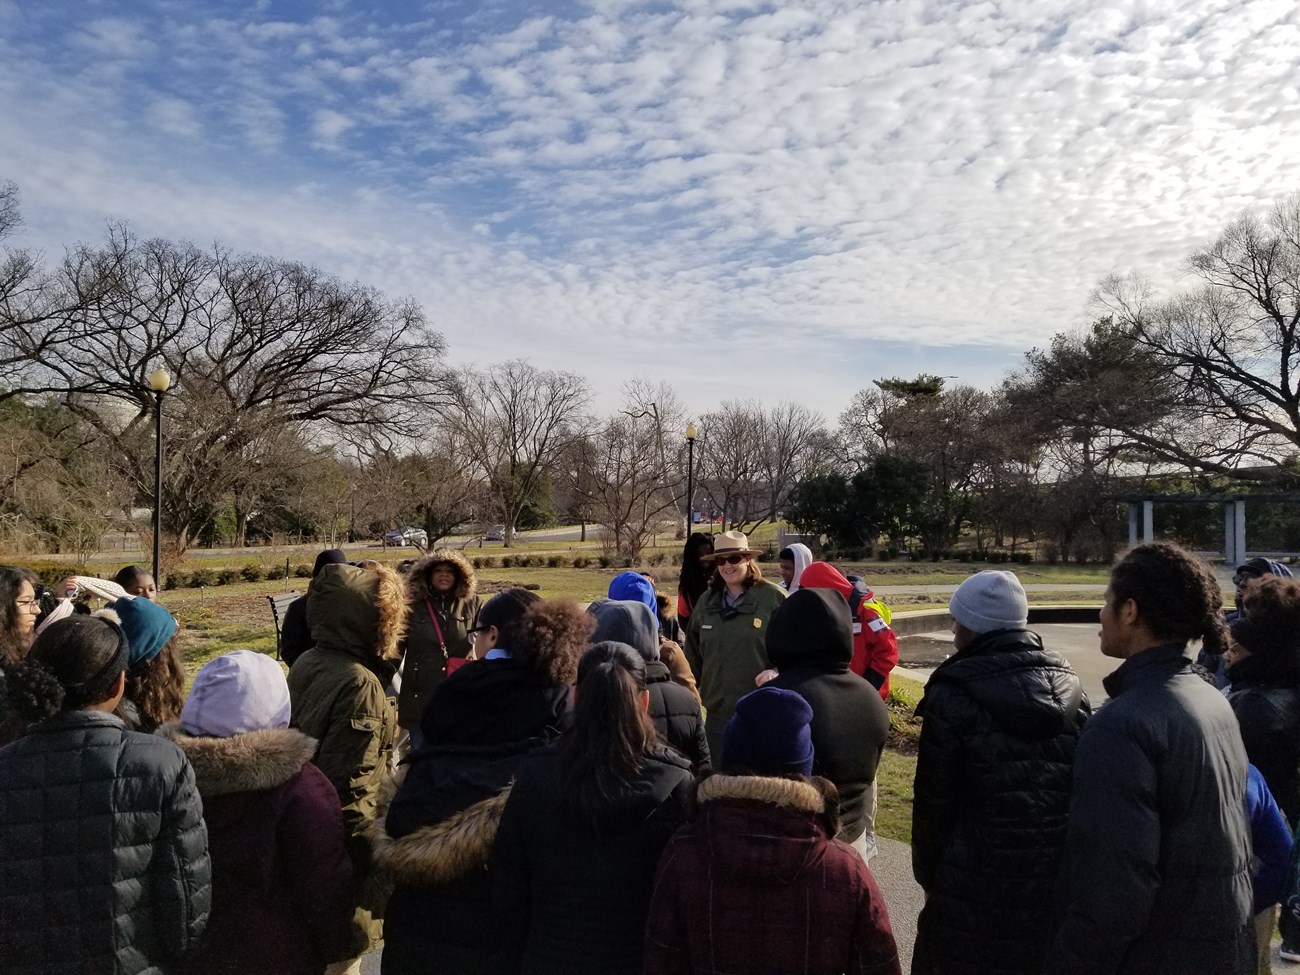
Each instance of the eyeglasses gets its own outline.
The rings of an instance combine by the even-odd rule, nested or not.
[[[1262,576],[1255,573],[1236,573],[1232,580],[1235,586],[1241,586]]]
[[[483,632],[485,632],[491,627],[488,625],[481,625],[479,626],[472,627],[466,630],[467,635],[472,638]]]
[[[747,556],[743,555],[733,555],[726,557],[718,557],[716,560],[717,563],[725,563],[731,565],[735,565],[747,560]]]
[[[39,608],[39,601],[34,599],[28,600],[17,600],[16,603],[17,607],[21,609],[26,609],[30,611],[37,611]]]

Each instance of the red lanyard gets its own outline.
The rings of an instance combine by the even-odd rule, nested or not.
[[[444,659],[447,655],[447,649],[444,637],[435,612],[428,597],[426,596],[426,605],[430,618],[434,625],[441,651],[444,653]]]

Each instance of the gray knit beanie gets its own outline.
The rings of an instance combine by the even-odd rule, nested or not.
[[[972,575],[958,586],[950,599],[949,612],[956,621],[974,633],[981,634],[1003,629],[1026,628],[1028,607],[1026,593],[1017,577],[1011,572],[999,570],[985,570]]]

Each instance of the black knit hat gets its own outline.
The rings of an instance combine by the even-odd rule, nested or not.
[[[853,626],[850,609],[845,598],[834,590],[801,588],[780,603],[769,620],[766,637],[766,649],[771,663],[777,668],[795,661],[816,661],[817,665],[846,668],[853,655]]]
[[[764,775],[812,774],[814,751],[811,735],[812,709],[805,699],[795,691],[772,687],[763,687],[740,698],[734,714],[724,730],[720,768],[729,773]]]

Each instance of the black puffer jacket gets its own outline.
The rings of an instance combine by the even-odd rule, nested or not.
[[[853,650],[852,621],[847,601],[837,592],[821,589],[798,590],[775,611],[769,625],[766,648],[772,664],[780,672],[770,685],[798,692],[814,710],[811,728],[815,756],[813,774],[826,778],[836,786],[841,796],[839,839],[851,843],[864,834],[871,788],[889,729],[889,713],[874,686],[848,669]],[[725,756],[715,756],[716,761],[725,761]]]
[[[409,758],[407,770],[392,783],[397,792],[372,830],[376,862],[390,873],[396,884],[385,915],[384,975],[423,975],[434,962],[441,973],[496,975],[501,970],[500,945],[491,904],[492,874],[487,867],[500,818],[516,768],[527,753],[546,744],[568,723],[569,687],[549,685],[523,667],[505,658],[465,664],[438,685],[422,718],[423,747]]]
[[[1256,967],[1251,919],[1250,837],[1246,808],[1247,762],[1234,715],[1223,696],[1191,670],[1191,659],[1180,645],[1167,645],[1146,650],[1129,658],[1103,682],[1112,699],[1089,720],[1077,749],[1067,842],[1069,885],[1068,909],[1044,969],[1056,975],[1249,975]]]
[[[0,969],[7,975],[43,975],[55,972],[113,972],[119,975],[157,975],[174,967],[184,954],[195,947],[208,917],[211,894],[207,838],[193,770],[178,746],[160,738],[127,731],[119,719],[103,712],[76,711],[60,714],[32,728],[24,737],[0,751]]]
[[[931,676],[917,713],[924,717],[914,789],[912,847],[913,871],[928,897],[919,919],[912,973],[1040,973],[1053,929],[1051,910],[1065,842],[1073,760],[1080,733],[1090,709],[1079,679],[1063,656],[1044,649],[1037,635],[1026,630],[1005,630],[983,635],[940,665]]]
[[[649,694],[649,714],[661,739],[685,756],[690,762],[696,774],[700,775],[709,770],[711,764],[709,748],[699,701],[687,688],[673,682],[667,665],[659,660],[646,663],[646,681]]]
[[[1239,722],[1242,739],[1249,761],[1257,767],[1289,823],[1294,826],[1300,813],[1300,674],[1289,654],[1274,657],[1260,654],[1247,657],[1227,669],[1231,689],[1226,696]]]
[[[655,869],[668,839],[685,820],[693,780],[684,757],[658,744],[646,758],[640,774],[621,792],[614,807],[594,825],[575,818],[565,807],[556,746],[530,757],[521,765],[502,817],[493,852],[494,913],[508,952],[501,972],[524,972],[533,975],[638,975],[642,970],[646,922]]]

